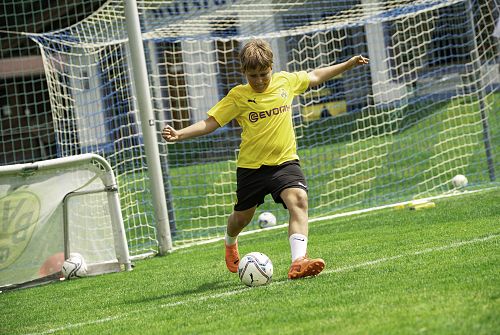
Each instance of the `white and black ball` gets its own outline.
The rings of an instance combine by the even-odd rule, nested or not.
[[[269,257],[262,253],[258,252],[252,252],[247,254],[240,260],[238,268],[238,274],[241,281],[244,284],[250,287],[267,285],[271,282],[273,273],[273,265]]]

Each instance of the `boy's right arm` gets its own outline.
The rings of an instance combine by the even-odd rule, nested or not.
[[[209,118],[200,121],[185,128],[178,130],[176,130],[172,127],[168,125],[165,126],[162,131],[162,137],[168,142],[174,142],[208,134],[220,127],[220,126],[214,117],[210,116]]]

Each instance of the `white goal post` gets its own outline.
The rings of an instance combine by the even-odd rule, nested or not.
[[[88,275],[131,270],[131,263],[124,229],[117,184],[114,174],[108,162],[97,154],[85,154],[33,163],[0,166],[0,289],[8,289],[28,286],[51,280],[59,280],[63,261],[69,257],[70,253],[77,252],[83,256],[88,266]]]

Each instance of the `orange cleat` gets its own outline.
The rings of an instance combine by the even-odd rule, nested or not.
[[[288,273],[288,279],[295,279],[318,275],[324,268],[325,264],[324,260],[320,258],[312,259],[307,258],[307,256],[299,258],[292,263]]]
[[[236,243],[232,245],[229,245],[225,244],[225,257],[226,265],[229,271],[235,273],[238,271],[239,259],[238,245],[236,241]]]

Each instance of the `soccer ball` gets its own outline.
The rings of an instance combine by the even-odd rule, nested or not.
[[[240,279],[242,283],[248,286],[260,286],[269,284],[271,282],[273,273],[273,266],[271,260],[265,254],[258,252],[251,252],[242,258],[239,263],[238,270],[238,274]]]
[[[71,253],[69,258],[64,261],[62,268],[62,273],[66,279],[79,278],[85,276],[87,273],[87,266],[85,261],[82,255],[78,253]]]
[[[467,178],[463,175],[459,174],[454,177],[453,177],[451,181],[453,186],[456,188],[462,188],[466,186],[467,186],[468,182]]]
[[[258,218],[258,224],[260,228],[266,228],[271,227],[276,225],[276,217],[270,212],[264,212],[260,214]]]

